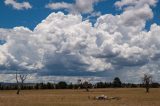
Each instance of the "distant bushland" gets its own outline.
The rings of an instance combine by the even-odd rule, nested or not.
[[[64,81],[61,81],[57,83],[50,83],[52,82],[45,83],[41,82],[43,83],[24,83],[23,88],[22,86],[22,90],[26,90],[37,89],[37,90],[40,89],[86,89],[86,86],[83,86],[83,84],[78,84],[68,83]],[[89,83],[87,87],[89,88],[87,89],[98,88],[143,88],[144,86],[144,84],[140,84],[128,83],[121,83],[120,85],[114,82],[114,81],[112,82],[99,82],[92,84],[93,83]],[[0,90],[17,90],[17,84],[15,83],[0,83]],[[149,87],[154,88],[159,88],[160,86],[160,84],[156,82],[153,83],[149,85],[151,86]]]

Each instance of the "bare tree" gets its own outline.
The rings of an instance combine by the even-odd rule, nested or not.
[[[144,76],[142,80],[145,88],[146,88],[146,93],[149,93],[150,86],[152,82],[152,76],[147,74],[144,74]]]
[[[24,82],[27,78],[27,74],[17,74],[17,73],[16,71],[16,75],[17,89],[17,95],[19,95],[21,89],[22,89]]]

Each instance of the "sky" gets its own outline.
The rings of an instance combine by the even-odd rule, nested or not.
[[[15,82],[15,73],[17,72],[21,74],[28,74],[27,82],[53,82],[64,81],[76,83],[78,79],[86,80],[92,82],[106,81],[108,82],[112,81],[115,77],[119,77],[123,82],[140,83],[144,74],[151,74],[154,82],[160,82],[160,8],[160,4],[159,0],[0,0],[0,82]]]

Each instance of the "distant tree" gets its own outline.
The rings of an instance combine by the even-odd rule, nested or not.
[[[45,85],[42,81],[40,84],[39,82],[39,88],[41,89],[45,89]]]
[[[81,89],[82,81],[83,80],[79,79],[77,81],[78,89]]]
[[[159,83],[155,82],[153,83],[152,84],[152,88],[159,88]]]
[[[27,78],[27,74],[17,74],[17,73],[16,71],[16,75],[17,89],[17,95],[19,95],[20,91],[23,87],[24,82]]]
[[[118,88],[116,87],[121,87],[122,85],[122,83],[119,77],[115,77],[113,81],[113,87]]]
[[[37,84],[33,87],[36,89],[39,89],[39,83],[35,83]]]
[[[3,87],[1,83],[0,84],[0,90],[3,90]]]
[[[52,83],[48,82],[47,85],[47,89],[52,89],[53,87]]]
[[[85,91],[89,92],[89,84],[86,80],[83,84],[83,87],[87,90]]]
[[[107,83],[99,82],[96,84],[97,89],[98,88],[105,88],[107,85]]]
[[[60,81],[57,85],[58,88],[61,89],[66,89],[67,87],[67,83],[63,81]]]
[[[146,93],[149,93],[150,86],[152,82],[152,76],[147,74],[144,74],[144,77],[142,78],[143,84],[146,90]]]
[[[68,87],[66,88],[73,89],[73,87],[74,87],[72,83],[68,84]]]

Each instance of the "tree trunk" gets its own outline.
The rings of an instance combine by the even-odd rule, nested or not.
[[[89,90],[90,89],[86,88],[86,91],[89,92]]]
[[[146,93],[149,93],[149,87],[146,88]]]
[[[19,84],[17,90],[17,95],[21,94],[20,93],[21,87]]]

